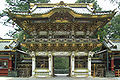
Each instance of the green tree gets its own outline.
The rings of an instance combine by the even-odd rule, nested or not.
[[[105,26],[97,32],[97,36],[99,34],[101,38],[101,40],[102,42],[104,37],[105,37],[109,39],[120,39],[120,15],[117,15],[114,17],[113,18],[111,21],[112,22],[110,22]]]
[[[111,26],[109,23],[105,26],[99,30],[95,36],[92,37],[96,38],[98,34],[99,36],[100,34],[101,41],[103,41],[103,38],[106,37],[110,38],[111,39],[120,39],[120,15],[118,15],[114,17],[111,21]],[[97,1],[95,0],[77,0],[76,3],[93,3],[94,5],[94,9],[97,10],[101,10],[101,9],[97,3]],[[120,7],[120,1],[116,0],[108,0],[112,3],[113,2],[119,5]]]
[[[29,6],[30,8],[29,4],[32,3],[47,3],[51,0],[6,0],[7,4],[8,2],[9,8],[7,9],[15,11],[22,11],[20,12],[24,11],[22,12],[26,11],[29,11]],[[29,38],[31,38],[31,36],[29,35],[24,31],[17,25],[13,22],[12,21],[10,18],[4,22],[5,24],[4,25],[8,26],[6,24],[8,23],[13,25],[18,27],[14,29],[16,30],[14,31],[9,31],[7,34],[7,35],[12,37],[15,38],[19,39],[20,42],[23,42],[24,41],[24,37]],[[1,17],[8,16],[5,12],[4,10],[3,13],[0,14]],[[23,51],[28,50],[24,47],[22,47],[22,50],[25,50]]]
[[[13,11],[20,11],[21,12],[27,11],[28,12],[29,11],[29,7],[30,7],[29,5],[30,3],[48,3],[50,0],[6,0],[7,4],[10,6],[8,8],[9,10],[13,10]],[[18,25],[17,28],[15,28],[15,31],[10,31],[7,33],[7,35],[13,37],[13,38],[19,38],[21,42],[23,37],[23,34],[25,34],[27,37],[31,37],[23,31],[22,30]],[[9,17],[8,20],[5,20],[4,25],[6,25],[7,26],[8,23],[11,24],[15,25]],[[7,15],[5,11],[3,11],[3,13],[0,13],[0,15],[1,17],[8,16],[8,14]],[[9,25],[8,26],[9,26]],[[19,32],[19,33],[18,33]]]
[[[51,0],[6,0],[6,1],[9,5],[10,7],[8,8],[15,10],[21,10],[21,11],[25,10],[29,10],[29,3],[47,3]]]
[[[120,15],[115,16],[111,21],[111,24],[108,29],[109,29],[109,31],[108,35],[110,39],[120,39]]]
[[[97,4],[97,0],[77,0],[76,3],[93,3],[93,6],[95,10],[101,10],[103,8],[99,8],[101,7]]]

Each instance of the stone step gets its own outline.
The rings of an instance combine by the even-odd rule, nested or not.
[[[49,72],[49,69],[35,69],[34,72]]]
[[[88,69],[75,69],[74,72],[84,73],[88,73]]]
[[[84,75],[80,74],[82,75],[76,75],[78,74],[74,75],[74,77],[88,77],[88,74]]]
[[[38,77],[49,77],[49,72],[35,72],[35,75],[33,76]]]
[[[51,77],[48,75],[41,75],[35,74],[34,77]]]

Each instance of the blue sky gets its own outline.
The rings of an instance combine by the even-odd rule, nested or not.
[[[9,27],[7,26],[2,25],[2,22],[8,17],[3,17],[5,18],[1,18],[0,21],[0,37],[5,38],[9,38],[11,37],[4,35],[8,32],[10,31],[8,30],[12,30],[13,32],[14,29],[11,24]],[[118,7],[114,4],[112,4],[108,1],[110,0],[98,0],[98,4],[99,4],[102,9],[103,7],[103,10],[113,10]],[[51,0],[51,3],[59,3],[60,1],[64,1],[66,3],[73,3],[77,0]],[[5,0],[1,0],[0,5],[0,12],[6,8],[7,8],[7,6],[5,2]]]

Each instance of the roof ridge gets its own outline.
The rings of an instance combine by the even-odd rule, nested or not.
[[[77,7],[82,6],[86,6],[87,8],[87,4],[90,8],[93,8],[93,3],[65,3],[62,1],[58,3],[30,3],[30,8],[32,9],[35,5],[43,7],[54,7],[59,5],[60,7],[60,5],[63,6],[70,6],[68,7],[76,6]]]

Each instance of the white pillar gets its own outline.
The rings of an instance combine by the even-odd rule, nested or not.
[[[36,65],[35,60],[35,56],[32,56],[32,75],[34,78],[35,72],[35,70],[34,72]]]
[[[91,56],[88,56],[88,75],[91,76]]]
[[[52,62],[52,56],[53,55],[49,54],[49,74],[51,77],[53,72],[52,67],[53,67],[52,64],[53,60]]]
[[[71,76],[74,76],[74,72],[75,62],[75,58],[74,51],[71,56]]]

